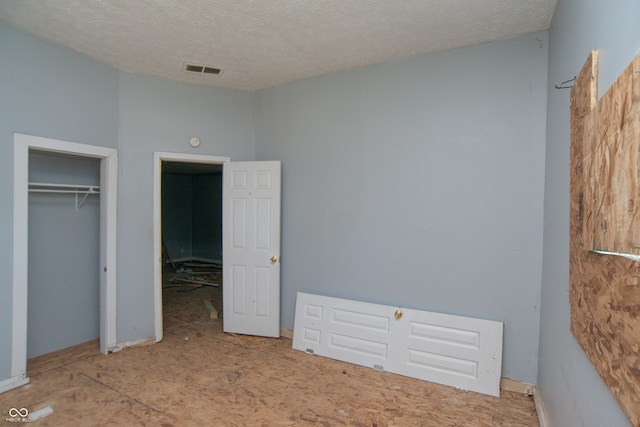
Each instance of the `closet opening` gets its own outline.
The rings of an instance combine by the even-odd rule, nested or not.
[[[27,360],[55,351],[86,343],[97,353],[99,349],[100,327],[100,159],[31,149],[29,153],[28,238],[28,285]]]
[[[27,358],[41,352],[54,351],[54,347],[65,348],[72,343],[95,335],[95,315],[98,319],[99,350],[103,355],[116,346],[116,292],[117,150],[102,146],[97,146],[15,133],[14,137],[13,158],[13,260],[11,334],[10,351],[11,377],[0,383],[0,393],[30,382],[27,376]],[[80,317],[74,321],[81,324],[86,316],[93,319],[87,329],[71,336],[66,334],[64,321],[58,320],[54,329],[55,340],[41,341],[42,331],[32,328],[38,323],[27,316],[36,309],[29,307],[29,298],[32,303],[43,296],[36,288],[30,293],[29,284],[29,274],[34,280],[39,275],[46,284],[60,278],[31,269],[37,268],[46,271],[48,263],[59,255],[76,251],[74,247],[81,238],[73,228],[65,228],[65,243],[60,242],[64,238],[53,230],[57,225],[46,226],[41,230],[28,228],[36,217],[46,218],[49,214],[45,212],[30,212],[30,193],[42,193],[53,202],[66,206],[65,196],[71,195],[74,202],[67,208],[73,212],[87,208],[82,214],[89,213],[97,207],[92,205],[97,203],[99,213],[97,239],[93,242],[99,246],[88,253],[98,254],[98,260],[85,261],[92,264],[83,272],[92,277],[88,282],[94,282],[94,273],[98,278],[98,312],[91,301],[95,302],[96,295],[92,293],[83,297],[89,308],[76,306],[70,311]],[[77,285],[69,291],[61,291],[42,309],[53,310],[58,317],[66,307],[60,297],[74,299]],[[45,239],[41,236],[49,236],[50,240],[44,247],[30,249],[29,240]],[[69,286],[69,281],[63,278],[74,276],[67,269],[64,273],[61,287]],[[50,171],[51,162],[62,164],[64,170]],[[93,182],[75,182],[81,176]],[[85,233],[95,235],[96,231],[93,227]],[[84,281],[84,277],[75,277],[73,281]],[[57,220],[63,221],[57,214],[51,214]],[[93,217],[88,223],[95,223],[97,218]],[[41,323],[40,329],[50,327]],[[99,186],[94,185],[99,175]],[[36,182],[46,178],[52,181]],[[30,166],[34,167],[30,176]],[[84,175],[74,175],[83,171]]]

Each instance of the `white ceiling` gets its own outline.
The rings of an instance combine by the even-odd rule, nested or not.
[[[123,71],[192,83],[249,91],[259,90],[330,73],[418,55],[507,38],[548,29],[557,0],[0,0],[0,20],[48,41],[74,49]],[[221,75],[195,74],[183,70],[186,62],[223,68]]]

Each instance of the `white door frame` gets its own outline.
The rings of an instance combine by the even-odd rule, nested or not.
[[[0,383],[0,392],[26,383],[30,380],[26,376],[27,348],[28,266],[28,185],[29,153],[30,149],[96,158],[101,159],[100,196],[100,267],[104,273],[100,281],[100,348],[103,355],[116,344],[116,231],[117,169],[117,150],[111,148],[88,145],[15,133],[14,137],[13,182],[13,279],[11,361],[11,378]]]
[[[161,193],[162,161],[191,163],[216,164],[221,164],[230,161],[230,157],[164,152],[154,152],[154,170],[153,233],[154,285],[154,306],[155,328],[155,341],[159,343],[163,338],[162,287],[162,251],[161,244],[162,240],[161,213]]]

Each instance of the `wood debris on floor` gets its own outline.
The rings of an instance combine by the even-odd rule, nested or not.
[[[184,288],[177,291],[180,292],[190,292],[201,287],[220,287],[221,281],[222,265],[218,262],[192,262],[188,263],[171,263],[173,267],[173,272],[168,279],[168,283],[163,284],[163,289],[172,288]]]
[[[200,287],[186,294],[170,287],[163,290],[164,340],[158,344],[130,348],[106,356],[99,354],[98,342],[94,341],[30,360],[27,366],[31,384],[0,394],[0,410],[7,414],[10,408],[26,408],[30,413],[49,406],[54,412],[30,424],[38,426],[121,426],[374,426],[538,426],[533,398],[504,390],[500,398],[491,397],[353,365],[292,350],[291,340],[226,334],[222,332],[222,318],[212,318],[202,301],[207,300],[222,314],[222,287]]]

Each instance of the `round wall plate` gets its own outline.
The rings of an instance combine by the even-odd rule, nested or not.
[[[195,137],[191,137],[189,141],[190,146],[194,147],[195,148],[199,146],[200,145],[200,141],[199,138]]]

